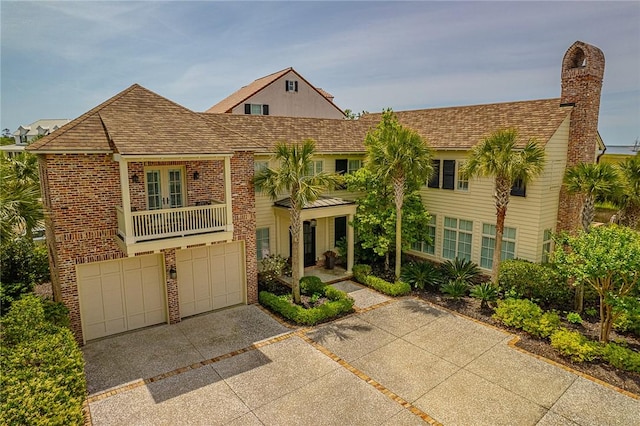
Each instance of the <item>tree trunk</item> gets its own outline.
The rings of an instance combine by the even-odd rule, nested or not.
[[[398,280],[400,276],[401,272],[402,237],[402,210],[404,195],[404,178],[397,178],[393,180],[394,194],[394,198],[396,209],[396,232],[395,243],[396,247],[395,262],[395,279]]]
[[[581,214],[581,219],[583,230],[588,233],[590,226],[594,219],[595,215],[595,200],[593,194],[586,194],[584,198],[583,206]]]
[[[492,262],[492,271],[491,278],[494,285],[498,287],[498,276],[501,259],[502,238],[504,231],[504,226],[512,183],[506,179],[496,178],[496,191],[495,195],[496,215],[496,233],[494,243],[494,250]]]
[[[584,296],[585,288],[584,283],[580,283],[576,286],[575,290],[574,303],[574,310],[578,313],[582,313],[584,308]]]
[[[608,343],[611,330],[613,326],[613,313],[611,305],[606,304],[603,296],[600,296],[600,315],[601,319],[600,330],[600,341],[603,343]]]
[[[300,245],[299,234],[301,225],[300,218],[300,212],[293,204],[290,211],[292,250],[292,294],[294,303],[299,304],[301,303],[300,289],[299,280],[300,282],[299,263],[301,260],[299,257],[299,243]]]

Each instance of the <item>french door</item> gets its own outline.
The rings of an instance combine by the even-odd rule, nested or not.
[[[183,178],[184,176],[183,169],[179,167],[159,167],[146,169],[145,173],[146,179],[147,205],[149,210],[153,210],[184,207],[185,203],[184,184]]]

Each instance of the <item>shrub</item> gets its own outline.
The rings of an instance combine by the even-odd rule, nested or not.
[[[86,392],[83,357],[70,330],[47,322],[41,299],[34,295],[26,295],[14,303],[2,322],[2,339],[0,363],[3,374],[0,378],[0,424],[32,424],[36,425],[53,424],[83,424],[82,406]]]
[[[56,302],[50,299],[43,299],[43,307],[45,318],[48,322],[61,327],[70,327],[69,311],[65,304],[61,302]]]
[[[498,298],[498,290],[494,284],[490,282],[487,282],[476,285],[471,289],[470,294],[472,297],[481,300],[481,308],[485,308],[488,307],[489,302],[495,302]]]
[[[464,259],[460,259],[456,257],[453,261],[449,260],[442,265],[442,272],[445,280],[449,281],[460,280],[468,283],[472,283],[477,281],[481,275],[480,269],[479,269],[477,264],[469,260]]]
[[[403,281],[397,281],[394,283],[390,283],[382,279],[372,275],[370,275],[365,277],[363,284],[387,295],[392,296],[402,296],[411,293],[411,286]]]
[[[614,322],[613,326],[615,330],[622,332],[630,332],[636,335],[640,336],[640,315],[632,313],[628,313],[624,312],[619,315]]]
[[[406,265],[402,268],[401,279],[402,281],[410,284],[414,288],[419,289],[423,289],[427,288],[432,289],[436,289],[441,281],[442,276],[439,270],[436,266],[429,262],[423,261],[425,262],[412,262]]]
[[[370,275],[372,270],[370,265],[358,264],[358,265],[354,265],[352,269],[354,277],[357,281],[363,284],[364,284],[365,278]]]
[[[326,284],[322,282],[320,278],[315,276],[306,276],[300,279],[300,285],[301,293],[310,296],[314,294],[324,294],[324,288]]]
[[[640,353],[637,352],[627,347],[614,343],[607,343],[602,349],[602,358],[616,368],[629,371],[640,373]]]
[[[560,326],[560,316],[555,312],[543,312],[539,306],[527,299],[507,299],[502,301],[498,301],[496,310],[493,317],[508,326],[521,329],[537,337],[548,337]]]
[[[566,318],[569,323],[576,324],[582,324],[583,320],[578,312],[570,312],[568,314],[567,312]]]
[[[311,308],[307,308],[292,303],[290,296],[277,296],[266,291],[259,292],[259,300],[261,304],[278,313],[284,317],[298,324],[309,325],[313,325],[352,311],[354,300],[345,293],[330,286],[324,285],[321,290],[323,295],[327,297],[329,301],[319,306]]]
[[[573,290],[561,276],[556,271],[552,266],[545,264],[539,264],[517,259],[502,261],[500,268],[498,281],[500,286],[506,293],[515,294],[519,298],[525,298],[547,306],[554,306],[560,308],[565,308],[571,305]]]
[[[258,278],[261,283],[265,285],[267,289],[273,290],[279,277],[282,276],[288,266],[287,259],[279,255],[269,255],[260,260],[260,270]]]
[[[558,329],[551,336],[551,345],[563,355],[568,356],[574,361],[577,362],[591,361],[595,359],[600,355],[601,351],[599,343],[594,341],[590,340],[580,333],[576,331],[570,331],[566,329]]]
[[[559,328],[560,324],[560,317],[557,312],[552,311],[548,311],[541,315],[538,321],[533,320],[531,321],[527,321],[525,325],[524,330],[533,335],[542,338],[546,338],[551,336],[553,332]]]
[[[447,294],[447,295],[455,300],[457,300],[463,297],[467,294],[469,287],[466,281],[459,279],[455,279],[457,280],[452,280],[447,283],[442,285],[440,289],[443,293]]]

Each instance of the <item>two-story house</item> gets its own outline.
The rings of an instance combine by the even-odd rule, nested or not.
[[[270,252],[290,256],[289,222],[287,193],[275,201],[255,192],[251,180],[255,170],[269,164],[275,143],[315,139],[317,152],[312,173],[323,171],[353,172],[363,165],[365,134],[377,124],[380,115],[372,113],[358,120],[203,113],[193,112],[135,84],[27,149],[39,156],[54,295],[70,308],[73,331],[83,341],[159,323],[174,323],[190,315],[257,300],[257,259]],[[548,159],[543,174],[525,186],[515,185],[506,220],[503,256],[542,261],[551,248],[551,233],[577,227],[580,200],[565,193],[561,184],[565,168],[580,162],[593,162],[603,146],[596,130],[604,63],[600,49],[578,41],[565,54],[561,69],[562,91],[560,98],[506,103],[397,112],[400,122],[416,130],[435,151],[433,167],[438,172],[421,190],[422,199],[433,218],[427,225],[433,241],[415,245],[412,254],[438,261],[459,257],[472,260],[488,271],[491,267],[495,219],[491,179],[467,179],[458,172],[471,147],[499,128],[517,127],[521,144],[534,137],[544,148]],[[356,211],[355,194],[336,189],[303,210],[301,257],[306,265],[314,264],[344,236],[349,241],[347,270],[352,267],[354,236],[350,223]]]
[[[15,155],[24,151],[25,147],[36,138],[45,136],[57,130],[72,120],[66,119],[40,119],[28,125],[20,125],[16,131],[14,131],[12,135],[15,141],[15,144],[0,146],[0,151],[5,152],[10,157]]]
[[[205,112],[212,113],[241,114],[250,115],[267,115],[297,117],[330,118],[341,119],[345,117],[344,113],[333,101],[334,97],[323,89],[315,87],[291,67],[285,69],[257,79],[248,85],[243,87],[210,108]]]

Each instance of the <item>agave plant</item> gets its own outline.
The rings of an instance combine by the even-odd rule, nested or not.
[[[427,288],[436,289],[441,281],[442,277],[438,268],[430,262],[412,262],[402,267],[401,281],[406,282],[416,289],[423,289]]]
[[[442,269],[445,279],[452,281],[459,280],[464,281],[467,285],[478,279],[481,273],[477,264],[469,260],[456,258],[453,261],[449,260],[442,265]]]
[[[440,288],[442,292],[455,300],[457,300],[465,296],[469,289],[469,285],[463,280],[458,279],[454,280],[450,280]]]
[[[489,302],[493,302],[497,300],[498,296],[498,291],[497,287],[490,282],[485,282],[472,287],[470,294],[473,298],[479,299],[481,302],[481,309],[488,308]]]

